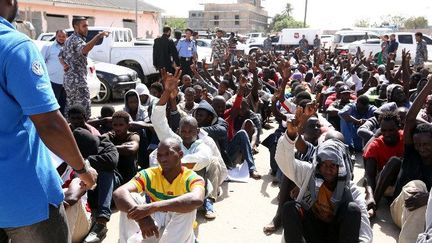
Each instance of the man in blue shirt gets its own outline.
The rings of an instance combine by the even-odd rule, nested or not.
[[[64,72],[70,68],[66,63],[60,61],[58,56],[65,42],[67,35],[64,30],[57,30],[56,32],[55,41],[49,44],[44,46],[41,51],[48,69],[48,73],[55,96],[60,106],[60,112],[65,115],[66,93],[63,86]]]
[[[177,45],[177,48],[180,59],[180,64],[183,75],[186,75],[193,76],[193,74],[190,67],[192,64],[197,54],[197,49],[195,43],[195,41],[191,39],[193,32],[191,29],[186,29],[185,34],[186,34],[185,38],[180,40]]]
[[[15,242],[71,242],[67,226],[64,208],[62,203],[64,198],[61,186],[62,182],[51,161],[47,147],[74,168],[81,180],[81,185],[88,189],[94,187],[97,174],[94,169],[85,164],[66,122],[58,110],[59,106],[56,101],[53,93],[42,56],[36,47],[27,36],[15,30],[11,23],[14,19],[18,9],[17,0],[0,0],[0,102],[1,106],[0,113],[0,217],[0,242],[8,242],[8,238]]]

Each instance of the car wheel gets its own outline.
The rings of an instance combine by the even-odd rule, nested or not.
[[[104,103],[109,101],[112,93],[111,88],[108,84],[108,82],[103,79],[99,78],[101,84],[100,91],[96,97],[91,100],[95,103]]]

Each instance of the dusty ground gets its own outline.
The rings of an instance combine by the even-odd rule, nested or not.
[[[273,235],[268,236],[263,233],[263,226],[270,222],[276,211],[277,207],[277,198],[279,188],[272,186],[272,176],[268,175],[269,169],[269,155],[268,151],[265,147],[259,146],[259,153],[255,157],[256,165],[259,172],[263,175],[263,179],[258,181],[250,179],[248,183],[224,183],[222,186],[223,192],[215,206],[218,215],[215,220],[209,221],[204,218],[202,212],[198,212],[197,220],[199,225],[196,232],[200,243],[280,243],[282,235],[281,229]],[[389,210],[386,202],[382,202],[377,213],[377,217],[373,222],[374,242],[379,243],[390,243],[397,242],[399,230],[392,222]],[[108,233],[104,243],[117,243],[119,234],[119,213],[114,213],[108,225]],[[355,171],[355,181],[358,182],[362,179],[364,171],[360,163],[360,157],[358,156]],[[93,116],[99,115],[101,105],[94,105],[92,110]],[[269,130],[265,130],[262,139],[266,138],[274,129]],[[120,110],[124,106],[114,103],[116,110]]]

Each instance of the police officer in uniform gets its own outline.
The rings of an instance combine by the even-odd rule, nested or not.
[[[59,54],[60,60],[64,67],[65,72],[64,79],[64,86],[66,93],[66,105],[65,114],[67,114],[69,107],[75,104],[81,104],[86,110],[87,119],[91,116],[91,110],[90,95],[86,80],[87,76],[87,55],[101,38],[108,36],[109,32],[104,31],[99,33],[91,40],[86,43],[86,37],[88,33],[88,22],[85,17],[75,17],[72,22],[74,32],[66,41],[62,50]]]
[[[185,34],[185,38],[180,40],[177,45],[177,48],[180,59],[180,64],[183,75],[188,74],[186,75],[193,76],[193,74],[190,67],[193,63],[197,54],[197,50],[195,42],[192,38],[193,31],[190,29],[186,29]]]

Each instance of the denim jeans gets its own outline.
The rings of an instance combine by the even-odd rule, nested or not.
[[[251,147],[247,133],[243,130],[239,130],[241,131],[238,131],[230,142],[228,142],[227,151],[229,157],[232,162],[235,158],[237,153],[241,153],[246,161],[248,165],[250,171],[254,171],[256,169]]]
[[[92,211],[93,218],[105,218],[109,220],[111,215],[111,208],[112,196],[113,192],[116,188],[120,186],[120,180],[114,172],[110,172],[100,171],[98,174],[97,183],[97,187],[92,191],[88,190],[88,202]]]
[[[342,120],[341,118],[340,123],[341,132],[344,136],[345,140],[345,144],[346,144],[351,147],[358,151],[361,151],[363,147],[362,144],[362,140],[357,134],[357,129],[359,128],[353,125],[355,124],[346,122],[343,118]]]
[[[69,234],[68,227],[65,210],[63,204],[58,207],[49,205],[49,217],[47,220],[27,226],[11,228],[0,228],[0,243],[8,243],[9,239],[13,242],[28,242],[37,243],[58,242],[67,243],[71,242],[71,237]]]

